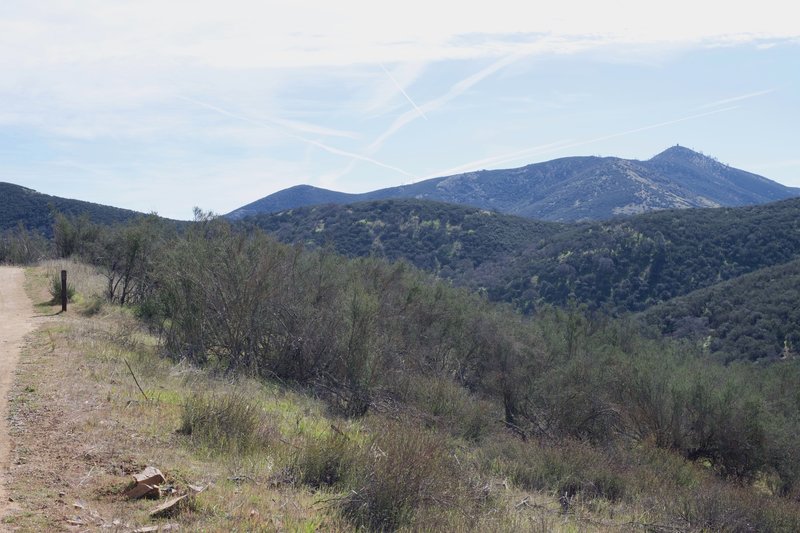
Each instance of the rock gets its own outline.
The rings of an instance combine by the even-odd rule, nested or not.
[[[151,466],[147,466],[143,471],[138,474],[133,474],[134,482],[136,483],[159,484],[164,482],[165,478],[160,470]]]
[[[132,487],[127,490],[123,495],[130,499],[136,499],[148,496],[160,497],[159,485],[165,482],[165,478],[159,469],[149,466],[141,472],[133,475],[134,483]]]

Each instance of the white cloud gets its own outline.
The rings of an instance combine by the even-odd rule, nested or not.
[[[724,42],[800,36],[800,32],[784,1],[770,0],[745,5],[719,1],[693,2],[685,0],[657,3],[625,0],[612,3],[569,0],[550,4],[500,0],[474,10],[462,1],[442,0],[435,2],[412,0],[393,3],[344,0],[333,3],[320,1],[272,2],[233,0],[223,3],[207,0],[140,0],[136,2],[111,2],[95,0],[17,3],[0,8],[1,28],[5,52],[0,57],[4,65],[46,66],[89,62],[122,61],[171,67],[183,64],[225,69],[326,66],[503,56],[514,52],[521,42],[507,37],[510,33],[536,40],[537,34],[568,39],[591,37],[598,41],[628,43]],[[466,35],[485,35],[480,39],[457,38]]]
[[[477,72],[457,82],[444,94],[423,104],[420,111],[416,108],[405,112],[395,119],[391,125],[370,144],[369,153],[375,153],[391,137],[407,125],[421,116],[425,116],[424,111],[429,113],[439,109],[471,88],[478,83],[519,58],[518,53],[510,56],[503,57]]]

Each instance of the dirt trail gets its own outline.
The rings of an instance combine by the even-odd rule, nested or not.
[[[34,327],[33,306],[24,289],[24,269],[15,267],[0,267],[0,517],[5,515],[10,507],[6,487],[10,446],[10,440],[7,421],[9,391],[14,379],[14,374],[24,338]]]

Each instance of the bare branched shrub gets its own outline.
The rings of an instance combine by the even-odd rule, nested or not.
[[[359,526],[382,531],[391,531],[410,523],[418,509],[437,506],[443,508],[457,504],[465,489],[457,470],[440,437],[414,428],[392,425],[385,434],[376,439],[370,450],[371,456],[354,485],[351,493],[342,504],[343,513]]]
[[[800,530],[800,509],[795,505],[740,487],[724,485],[717,481],[710,480],[689,493],[676,499],[673,506],[675,512],[692,530],[713,531],[771,531],[790,532]]]
[[[26,265],[33,264],[46,258],[52,256],[52,248],[50,244],[43,235],[27,229],[20,224],[14,229],[0,232],[0,264],[6,263],[9,264]]]
[[[500,412],[494,403],[477,397],[451,379],[412,374],[398,376],[393,389],[400,400],[414,407],[426,416],[426,421],[431,425],[459,437],[472,441],[478,441],[485,435],[490,433],[500,427]]]

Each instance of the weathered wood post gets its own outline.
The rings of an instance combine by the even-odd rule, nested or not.
[[[67,288],[67,271],[62,269],[61,274],[61,298],[62,312],[67,312],[67,303],[68,299]]]

